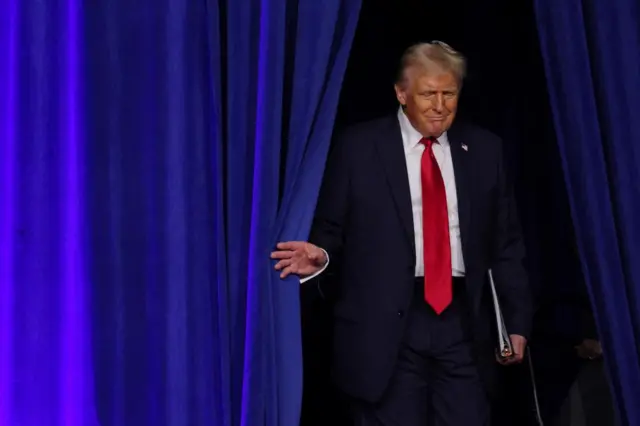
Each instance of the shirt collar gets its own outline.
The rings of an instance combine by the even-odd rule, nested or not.
[[[398,113],[398,118],[400,126],[404,148],[405,152],[406,152],[416,147],[420,142],[423,137],[412,125],[400,106]],[[437,139],[439,144],[446,148],[449,144],[447,133],[446,131]]]

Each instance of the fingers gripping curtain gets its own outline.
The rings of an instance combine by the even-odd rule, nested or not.
[[[579,1],[536,0],[536,14],[558,141],[584,274],[588,285],[605,353],[605,357],[622,426],[640,424],[640,409],[636,403],[640,392],[640,263],[640,187],[640,125],[636,118],[640,105],[640,32],[640,7],[636,0],[621,0],[614,7],[608,0]]]

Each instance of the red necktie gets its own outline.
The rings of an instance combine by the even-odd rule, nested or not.
[[[423,217],[424,268],[425,286],[425,301],[439,314],[443,312],[452,301],[452,274],[447,202],[443,178],[432,148],[433,143],[437,143],[436,138],[424,138],[419,142],[425,145],[421,161],[421,170]]]

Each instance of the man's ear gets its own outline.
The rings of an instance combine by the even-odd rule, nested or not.
[[[396,85],[395,83],[394,88],[396,95],[398,101],[403,107],[406,106],[406,94],[403,88],[401,87],[397,84]]]

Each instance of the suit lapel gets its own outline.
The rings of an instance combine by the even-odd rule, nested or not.
[[[459,125],[454,124],[448,132],[448,137],[450,144],[455,178],[458,203],[458,212],[463,253],[465,259],[469,259],[468,251],[465,244],[466,238],[469,234],[470,221],[472,208],[471,203],[470,184],[469,179],[471,166],[469,148],[465,140],[464,133]]]
[[[389,120],[386,132],[381,133],[375,142],[395,204],[409,242],[415,253],[414,227],[407,168],[400,127],[396,116],[394,114]],[[469,178],[470,158],[463,131],[460,125],[454,124],[448,132],[455,177],[458,202],[458,211],[463,252],[464,258],[469,259],[466,247],[465,240],[469,233],[471,214],[471,199]]]
[[[400,126],[396,116],[390,117],[387,129],[376,141],[377,150],[381,161],[384,167],[385,174],[399,215],[405,231],[411,246],[415,252],[414,228],[408,174]]]

